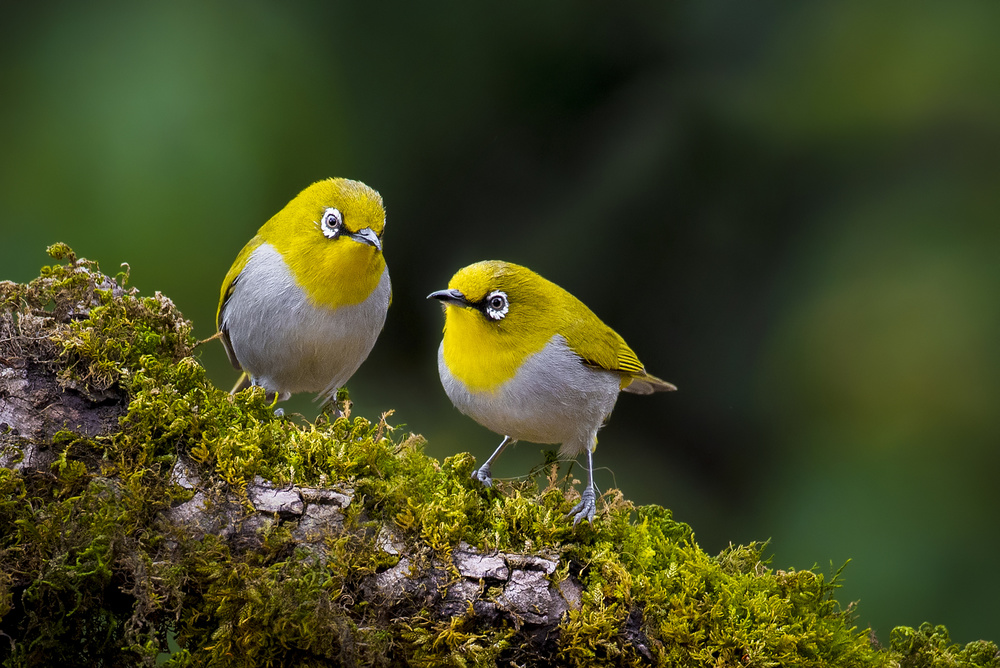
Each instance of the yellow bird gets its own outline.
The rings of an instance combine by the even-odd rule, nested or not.
[[[231,364],[246,373],[234,392],[249,383],[263,387],[269,395],[283,401],[296,392],[319,392],[319,399],[330,401],[369,355],[383,326],[391,299],[391,285],[381,246],[386,217],[380,194],[361,182],[336,177],[311,184],[266,222],[237,256],[222,284],[216,324]]]
[[[458,410],[505,438],[473,476],[488,487],[492,485],[491,464],[507,446],[519,440],[546,444],[561,443],[560,454],[573,457],[586,450],[588,481],[579,504],[570,512],[575,524],[585,518],[592,523],[596,509],[592,454],[597,444],[597,432],[612,411],[620,391],[642,394],[675,390],[675,386],[649,374],[627,343],[572,294],[523,266],[500,261],[484,261],[462,268],[451,279],[448,289],[436,291],[427,296],[443,302],[445,314],[444,336],[438,352],[439,374],[446,393]]]

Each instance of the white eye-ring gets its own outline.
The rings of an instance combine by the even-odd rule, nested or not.
[[[320,229],[326,238],[335,239],[341,234],[343,226],[343,216],[339,210],[331,207],[325,209],[320,223]]]
[[[503,291],[493,291],[488,295],[484,301],[485,305],[485,312],[487,316],[493,320],[498,321],[505,317],[509,308],[509,304],[507,296]]]

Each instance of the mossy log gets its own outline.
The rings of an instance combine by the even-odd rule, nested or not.
[[[278,416],[256,388],[232,396],[212,386],[195,357],[190,325],[163,294],[145,298],[127,285],[127,272],[112,279],[59,243],[49,253],[60,261],[29,284],[0,283],[0,661],[3,665],[418,666],[1000,666],[996,644],[952,645],[944,627],[896,628],[885,648],[835,598],[836,580],[810,570],[772,570],[762,558],[763,545],[732,546],[713,558],[700,549],[690,528],[661,507],[637,507],[610,491],[595,522],[574,528],[562,517],[578,498],[571,483],[556,475],[486,490],[470,481],[475,459],[465,452],[439,462],[422,454],[422,437],[399,433],[387,420],[352,417],[346,396],[339,416]]]

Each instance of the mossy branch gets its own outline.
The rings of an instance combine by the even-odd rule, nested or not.
[[[422,454],[422,437],[396,432],[387,417],[278,418],[259,390],[231,396],[211,385],[194,356],[190,325],[165,296],[143,297],[127,286],[127,272],[112,279],[59,243],[49,252],[63,263],[48,267],[30,284],[0,283],[0,661],[5,665],[334,666],[338,665],[767,666],[1000,666],[996,644],[983,642],[954,647],[942,627],[896,628],[886,649],[855,625],[852,609],[835,600],[836,580],[815,572],[769,569],[759,544],[731,547],[713,558],[699,548],[690,529],[661,507],[635,507],[614,491],[594,524],[573,528],[561,517],[576,501],[554,474],[547,481],[512,483],[491,492],[469,482],[474,459],[463,452],[440,463]]]

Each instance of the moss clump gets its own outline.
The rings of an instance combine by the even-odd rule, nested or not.
[[[547,480],[500,483],[500,490],[484,490],[469,480],[475,459],[463,452],[440,462],[423,455],[421,437],[397,432],[386,420],[360,417],[277,418],[259,388],[231,396],[213,386],[194,357],[190,326],[164,296],[144,297],[126,287],[127,273],[111,280],[62,244],[49,250],[65,263],[46,268],[28,286],[0,282],[0,366],[15,358],[52,370],[62,387],[93,402],[122,401],[127,407],[117,429],[94,436],[62,430],[43,445],[55,452],[50,467],[25,468],[10,453],[25,445],[24,437],[0,431],[0,448],[9,451],[0,475],[0,659],[4,666],[42,665],[299,666],[378,665],[948,666],[997,666],[996,647],[988,642],[953,647],[942,628],[895,629],[890,649],[876,647],[835,599],[836,575],[769,568],[760,544],[732,547],[714,557],[700,549],[690,528],[659,507],[636,507],[612,491],[596,524],[573,528],[564,518],[576,494],[551,466]],[[473,596],[444,613],[444,594],[463,579],[453,555],[460,550],[547,556],[553,568],[535,579],[572,602],[550,625],[505,612],[511,589],[494,576],[483,576]],[[306,541],[300,520],[254,511],[253,490],[264,479],[278,488],[341,490],[352,502],[336,512],[343,529],[322,523],[319,540]],[[421,594],[391,598],[378,588],[379,579],[400,569],[429,583]],[[228,525],[198,532],[171,519],[180,507],[222,511]],[[190,467],[198,485],[180,484],[178,468]]]
[[[995,643],[986,641],[973,641],[964,646],[952,643],[947,628],[924,623],[917,629],[906,627],[896,627],[891,633],[891,652],[900,659],[899,664],[901,668],[966,668],[977,667],[1000,668],[1000,651]]]

